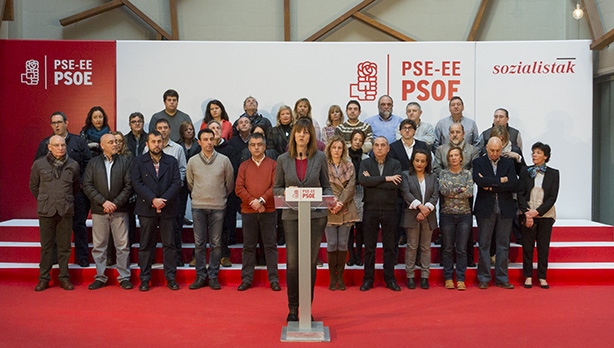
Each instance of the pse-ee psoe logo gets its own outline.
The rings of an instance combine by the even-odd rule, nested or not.
[[[34,59],[30,59],[25,62],[25,72],[21,74],[21,83],[28,85],[38,85],[40,72],[39,71],[39,62]]]
[[[376,99],[377,93],[377,75],[378,67],[376,63],[368,61],[364,61],[357,65],[357,83],[350,83],[350,98],[355,98],[361,101],[372,101]]]

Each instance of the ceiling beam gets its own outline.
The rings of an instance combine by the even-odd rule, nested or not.
[[[401,41],[414,41],[416,40],[403,34],[371,18],[360,12],[357,12],[352,15],[352,17],[381,31]]]
[[[365,0],[360,3],[345,13],[340,16],[324,27],[306,39],[304,41],[315,41],[317,40],[332,30],[345,21],[351,17],[356,13],[376,1],[377,0]]]
[[[588,24],[592,39],[595,40],[599,38],[604,35],[604,31],[603,24],[600,17],[596,4],[594,0],[581,0],[581,5],[586,11],[587,22]]]
[[[168,40],[172,40],[172,35],[167,32],[163,29],[154,21],[128,0],[121,0],[123,4],[142,20],[145,22],[158,33]]]
[[[487,0],[481,0],[481,2],[475,17],[470,31],[467,38],[467,41],[476,41],[476,37],[487,6],[489,1]]]
[[[171,24],[171,28],[172,40],[179,40],[178,30],[177,9],[176,0],[169,0],[170,14]]]
[[[124,5],[121,0],[113,0],[103,4],[96,7],[76,14],[62,19],[60,21],[61,26],[67,26],[75,23],[95,16],[120,7]]]
[[[612,43],[614,42],[614,28],[607,33],[603,35],[596,40],[594,40],[590,47],[591,50],[600,50],[606,47]]]
[[[284,0],[284,41],[291,41],[290,28],[290,0]]]

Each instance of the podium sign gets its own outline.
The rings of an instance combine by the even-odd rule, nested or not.
[[[330,342],[330,337],[329,328],[323,326],[323,322],[312,322],[311,317],[311,207],[313,202],[319,203],[323,201],[322,192],[322,188],[309,188],[290,187],[285,189],[285,202],[298,202],[298,245],[299,297],[299,322],[288,322],[287,326],[282,328],[281,342]],[[332,197],[326,197],[325,201],[330,201]]]

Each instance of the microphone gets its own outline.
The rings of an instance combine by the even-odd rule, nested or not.
[[[301,180],[300,177],[301,174],[302,176],[302,156],[303,156],[302,152],[299,152],[299,180]]]

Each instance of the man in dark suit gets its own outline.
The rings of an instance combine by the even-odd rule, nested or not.
[[[399,130],[402,138],[390,144],[389,156],[397,160],[401,163],[401,167],[402,171],[407,171],[411,165],[410,160],[414,149],[421,148],[425,149],[429,151],[425,142],[414,139],[417,127],[415,121],[410,119],[404,119],[399,126]],[[403,197],[401,196],[399,191],[397,206],[398,218],[397,239],[399,245],[404,245],[407,241],[406,235],[404,229],[400,226],[403,209]]]
[[[162,134],[155,129],[148,134],[147,144],[149,151],[133,160],[131,168],[131,179],[134,190],[137,194],[135,213],[139,216],[140,230],[139,266],[141,270],[140,275],[141,283],[138,290],[148,291],[151,277],[152,256],[155,252],[156,238],[156,228],[159,226],[163,249],[164,271],[168,289],[178,291],[179,287],[175,280],[176,269],[175,250],[175,245],[173,237],[178,211],[177,197],[181,184],[181,180],[177,160],[173,157],[164,153],[162,149],[164,145]]]
[[[489,252],[493,231],[497,228],[495,241],[496,245],[495,285],[507,289],[511,289],[515,287],[509,283],[508,274],[508,262],[509,244],[512,222],[517,210],[512,194],[517,188],[518,182],[512,158],[501,157],[502,143],[499,138],[493,137],[487,142],[487,155],[475,159],[473,163],[473,180],[478,186],[478,191],[474,211],[478,224],[479,258],[477,271],[480,289],[487,289],[491,279],[490,266],[490,256]]]
[[[359,182],[364,188],[364,198],[363,228],[365,248],[364,254],[365,260],[364,276],[360,291],[366,291],[372,288],[374,283],[375,257],[375,252],[379,228],[381,224],[384,259],[384,279],[386,283],[386,287],[394,291],[401,291],[394,275],[396,237],[397,221],[398,223],[396,200],[389,198],[397,196],[401,181],[401,165],[398,161],[388,156],[389,146],[386,137],[380,136],[375,139],[373,147],[374,157],[362,160],[359,172]]]

